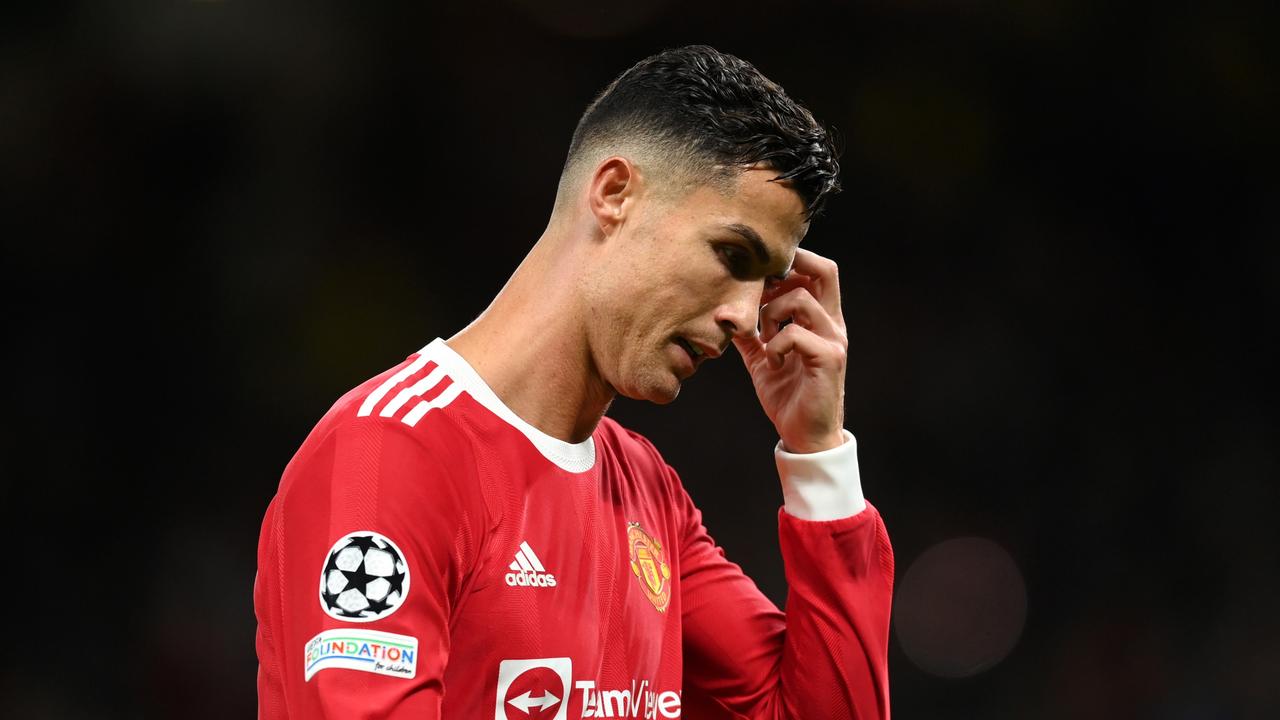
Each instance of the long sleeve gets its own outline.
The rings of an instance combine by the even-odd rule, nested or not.
[[[824,457],[779,457],[787,508],[779,509],[779,534],[789,592],[785,615],[774,606],[712,540],[686,493],[687,523],[680,554],[685,662],[685,704],[688,717],[747,718],[889,718],[887,651],[893,575],[893,552],[879,512],[863,499],[856,477],[856,445],[831,451]],[[834,519],[810,520],[795,516],[793,512],[821,517],[835,515]]]
[[[263,524],[254,607],[258,616],[259,718],[428,719],[440,717],[446,667],[450,653],[449,619],[474,558],[486,515],[466,462],[445,462],[462,443],[439,422],[430,436],[393,419],[375,417],[352,420],[307,447],[292,461]]]

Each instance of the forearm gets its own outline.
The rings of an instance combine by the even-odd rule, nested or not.
[[[889,718],[887,655],[893,567],[892,551],[881,519],[875,507],[869,505],[857,516],[829,521],[805,521],[780,511],[780,537],[789,589],[786,611],[786,636],[780,672],[784,712],[777,717]]]
[[[681,553],[685,595],[686,697],[692,702],[705,696],[708,702],[701,710],[706,717],[797,718],[888,718],[887,642],[892,579],[892,551],[878,511],[863,499],[857,473],[856,448],[851,437],[843,447],[807,456],[778,453],[786,503],[779,513],[779,532],[790,592],[785,614],[777,609],[710,539],[695,510],[690,539]]]
[[[782,681],[779,717],[812,717],[889,718],[887,650],[893,576],[893,553],[881,516],[863,497],[853,435],[845,431],[845,445],[811,455],[784,452],[781,442],[775,452],[785,503],[779,515],[779,532],[789,589],[786,617],[787,630],[780,673]]]

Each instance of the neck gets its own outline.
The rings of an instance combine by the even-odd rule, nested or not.
[[[505,404],[523,420],[548,435],[574,444],[590,437],[616,393],[602,378],[592,359],[585,332],[585,317],[575,282],[569,281],[576,263],[572,249],[549,227],[489,307],[472,323],[445,342],[464,358]]]

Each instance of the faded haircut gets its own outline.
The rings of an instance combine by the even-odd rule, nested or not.
[[[789,181],[804,203],[808,220],[822,211],[826,197],[840,191],[838,155],[829,132],[802,106],[748,62],[705,45],[692,45],[664,51],[642,60],[612,81],[588,106],[575,129],[560,180],[560,202],[596,163],[613,153],[631,156],[646,170],[656,171],[667,182],[666,192],[681,193],[698,184],[712,184],[727,192],[738,172],[756,163],[779,173],[773,181]]]

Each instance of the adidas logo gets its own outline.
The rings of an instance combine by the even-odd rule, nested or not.
[[[556,587],[556,579],[554,575],[546,571],[539,559],[527,542],[522,541],[520,547],[515,556],[515,561],[510,564],[509,568],[513,571],[505,574],[505,581],[509,586]]]

